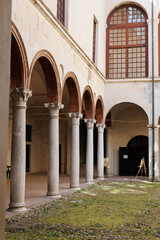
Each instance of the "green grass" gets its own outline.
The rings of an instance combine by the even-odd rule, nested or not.
[[[99,239],[136,239],[145,240],[160,239],[160,183],[138,182],[126,181],[122,182],[104,181],[70,195],[65,195],[60,199],[44,206],[28,212],[23,215],[15,217],[6,221],[6,239],[26,240],[35,239],[33,240],[50,239]]]

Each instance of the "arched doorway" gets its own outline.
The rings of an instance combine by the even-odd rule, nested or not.
[[[140,135],[134,137],[128,142],[127,147],[120,147],[119,152],[119,174],[122,176],[136,176],[137,173],[139,168],[138,167],[140,164],[141,159],[144,157],[147,170],[147,176],[148,174],[148,137],[146,136]]]

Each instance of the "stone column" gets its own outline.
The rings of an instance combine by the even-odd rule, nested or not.
[[[11,96],[13,100],[13,117],[12,136],[12,140],[11,161],[11,172],[10,193],[10,200],[9,209],[13,211],[21,211],[25,210],[25,177],[26,167],[25,169],[26,163],[26,111],[28,98],[32,96],[32,92],[30,90],[23,88],[14,88],[16,89],[11,89]]]
[[[155,152],[154,165],[154,180],[157,181],[159,180],[160,175],[160,171],[159,154],[159,128],[160,126],[158,125],[156,126],[154,126],[155,145],[154,148]],[[152,155],[152,125],[148,125],[149,133],[149,165],[148,163],[149,171],[149,180],[152,181],[153,177],[153,172]]]
[[[87,138],[86,155],[86,183],[89,184],[93,182],[93,177],[94,165],[93,148],[93,135],[94,123],[96,123],[96,120],[94,119],[86,119],[84,120],[87,124]]]
[[[155,129],[155,181],[159,181],[160,177],[160,163],[159,152],[160,154],[159,150],[159,146],[160,148],[159,143],[159,127],[160,127],[158,124]]]
[[[70,187],[75,189],[79,189],[79,183],[80,167],[80,163],[79,158],[80,160],[80,156],[79,147],[80,149],[79,140],[79,121],[82,116],[80,113],[69,113],[69,117],[71,117],[72,121],[71,126],[72,130],[71,141],[71,154],[70,177]]]
[[[148,151],[149,156],[148,163],[149,180],[152,181],[152,171],[153,167],[152,162],[152,127],[150,124],[148,127],[148,132],[149,130],[148,135],[149,139],[148,146],[148,150],[149,152]]]
[[[113,163],[113,128],[111,127],[107,127],[106,130],[106,156],[104,156],[109,158],[109,162],[110,174],[112,175],[114,174]],[[117,166],[116,175],[118,175],[118,168]],[[118,167],[118,162],[117,165]]]
[[[48,108],[49,112],[49,148],[48,171],[48,183],[47,196],[58,196],[59,194],[59,110],[63,108],[65,106],[64,105],[57,103],[45,103],[45,107]]]
[[[105,125],[103,124],[98,124],[96,125],[98,129],[98,138],[97,153],[97,167],[98,179],[99,179],[103,180],[104,178],[104,131]]]
[[[5,223],[6,193],[6,169],[7,163],[6,158],[7,160],[8,140],[8,128],[9,96],[10,74],[10,65],[11,43],[11,0],[5,1],[7,0],[1,0],[0,3],[0,58],[0,124],[0,132],[1,136],[0,141],[0,238],[1,240],[5,239],[4,227]]]
[[[159,180],[160,171],[159,166],[160,168],[159,157],[159,125],[155,126],[154,127],[155,144],[154,148],[155,152],[154,165],[154,180],[157,181]],[[149,133],[149,165],[148,163],[149,171],[149,180],[152,181],[153,177],[153,172],[152,155],[152,125],[148,125]]]

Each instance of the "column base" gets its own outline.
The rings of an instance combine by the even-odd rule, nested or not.
[[[61,198],[61,195],[59,193],[55,194],[57,193],[48,192],[46,195],[46,197],[53,198],[54,199]]]
[[[92,181],[86,181],[85,184],[89,185],[92,184],[96,184]]]
[[[97,180],[101,180],[101,181],[106,179],[103,177],[98,177]]]
[[[80,190],[80,187],[74,186],[70,186],[70,189],[77,190],[77,191]]]
[[[25,206],[25,204],[17,203],[10,203],[9,205],[9,209],[8,207],[7,211],[12,212],[22,212],[27,210]]]

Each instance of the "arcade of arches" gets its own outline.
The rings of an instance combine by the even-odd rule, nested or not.
[[[139,106],[133,103],[127,102],[119,103],[111,108],[107,115],[104,114],[104,101],[102,96],[95,97],[90,86],[86,86],[81,90],[75,73],[70,72],[65,76],[62,85],[61,83],[58,69],[54,57],[47,51],[43,50],[38,52],[33,59],[30,68],[27,61],[27,57],[24,45],[19,33],[13,23],[12,28],[11,55],[11,79],[10,86],[11,90],[9,112],[9,144],[7,164],[11,166],[10,195],[10,202],[9,207],[12,211],[25,209],[25,172],[38,173],[47,172],[48,182],[46,192],[48,196],[59,196],[59,173],[70,174],[70,188],[79,189],[79,176],[84,174],[86,183],[92,183],[95,175],[99,179],[104,179],[104,157],[109,157],[110,175],[136,175],[141,158],[145,157],[148,174],[150,176],[150,158],[148,154],[151,143],[151,138],[148,117],[145,111]],[[122,72],[118,77],[117,69],[107,73],[113,78],[123,78],[125,72],[126,66],[121,68]],[[142,70],[140,77],[145,77],[147,74],[147,66],[145,65]],[[140,46],[146,53],[146,46]],[[158,130],[155,138],[159,141]],[[139,74],[136,65],[136,77]],[[159,162],[156,162],[157,168],[159,170]],[[132,66],[131,73],[135,73]],[[159,177],[159,172],[155,175]]]

